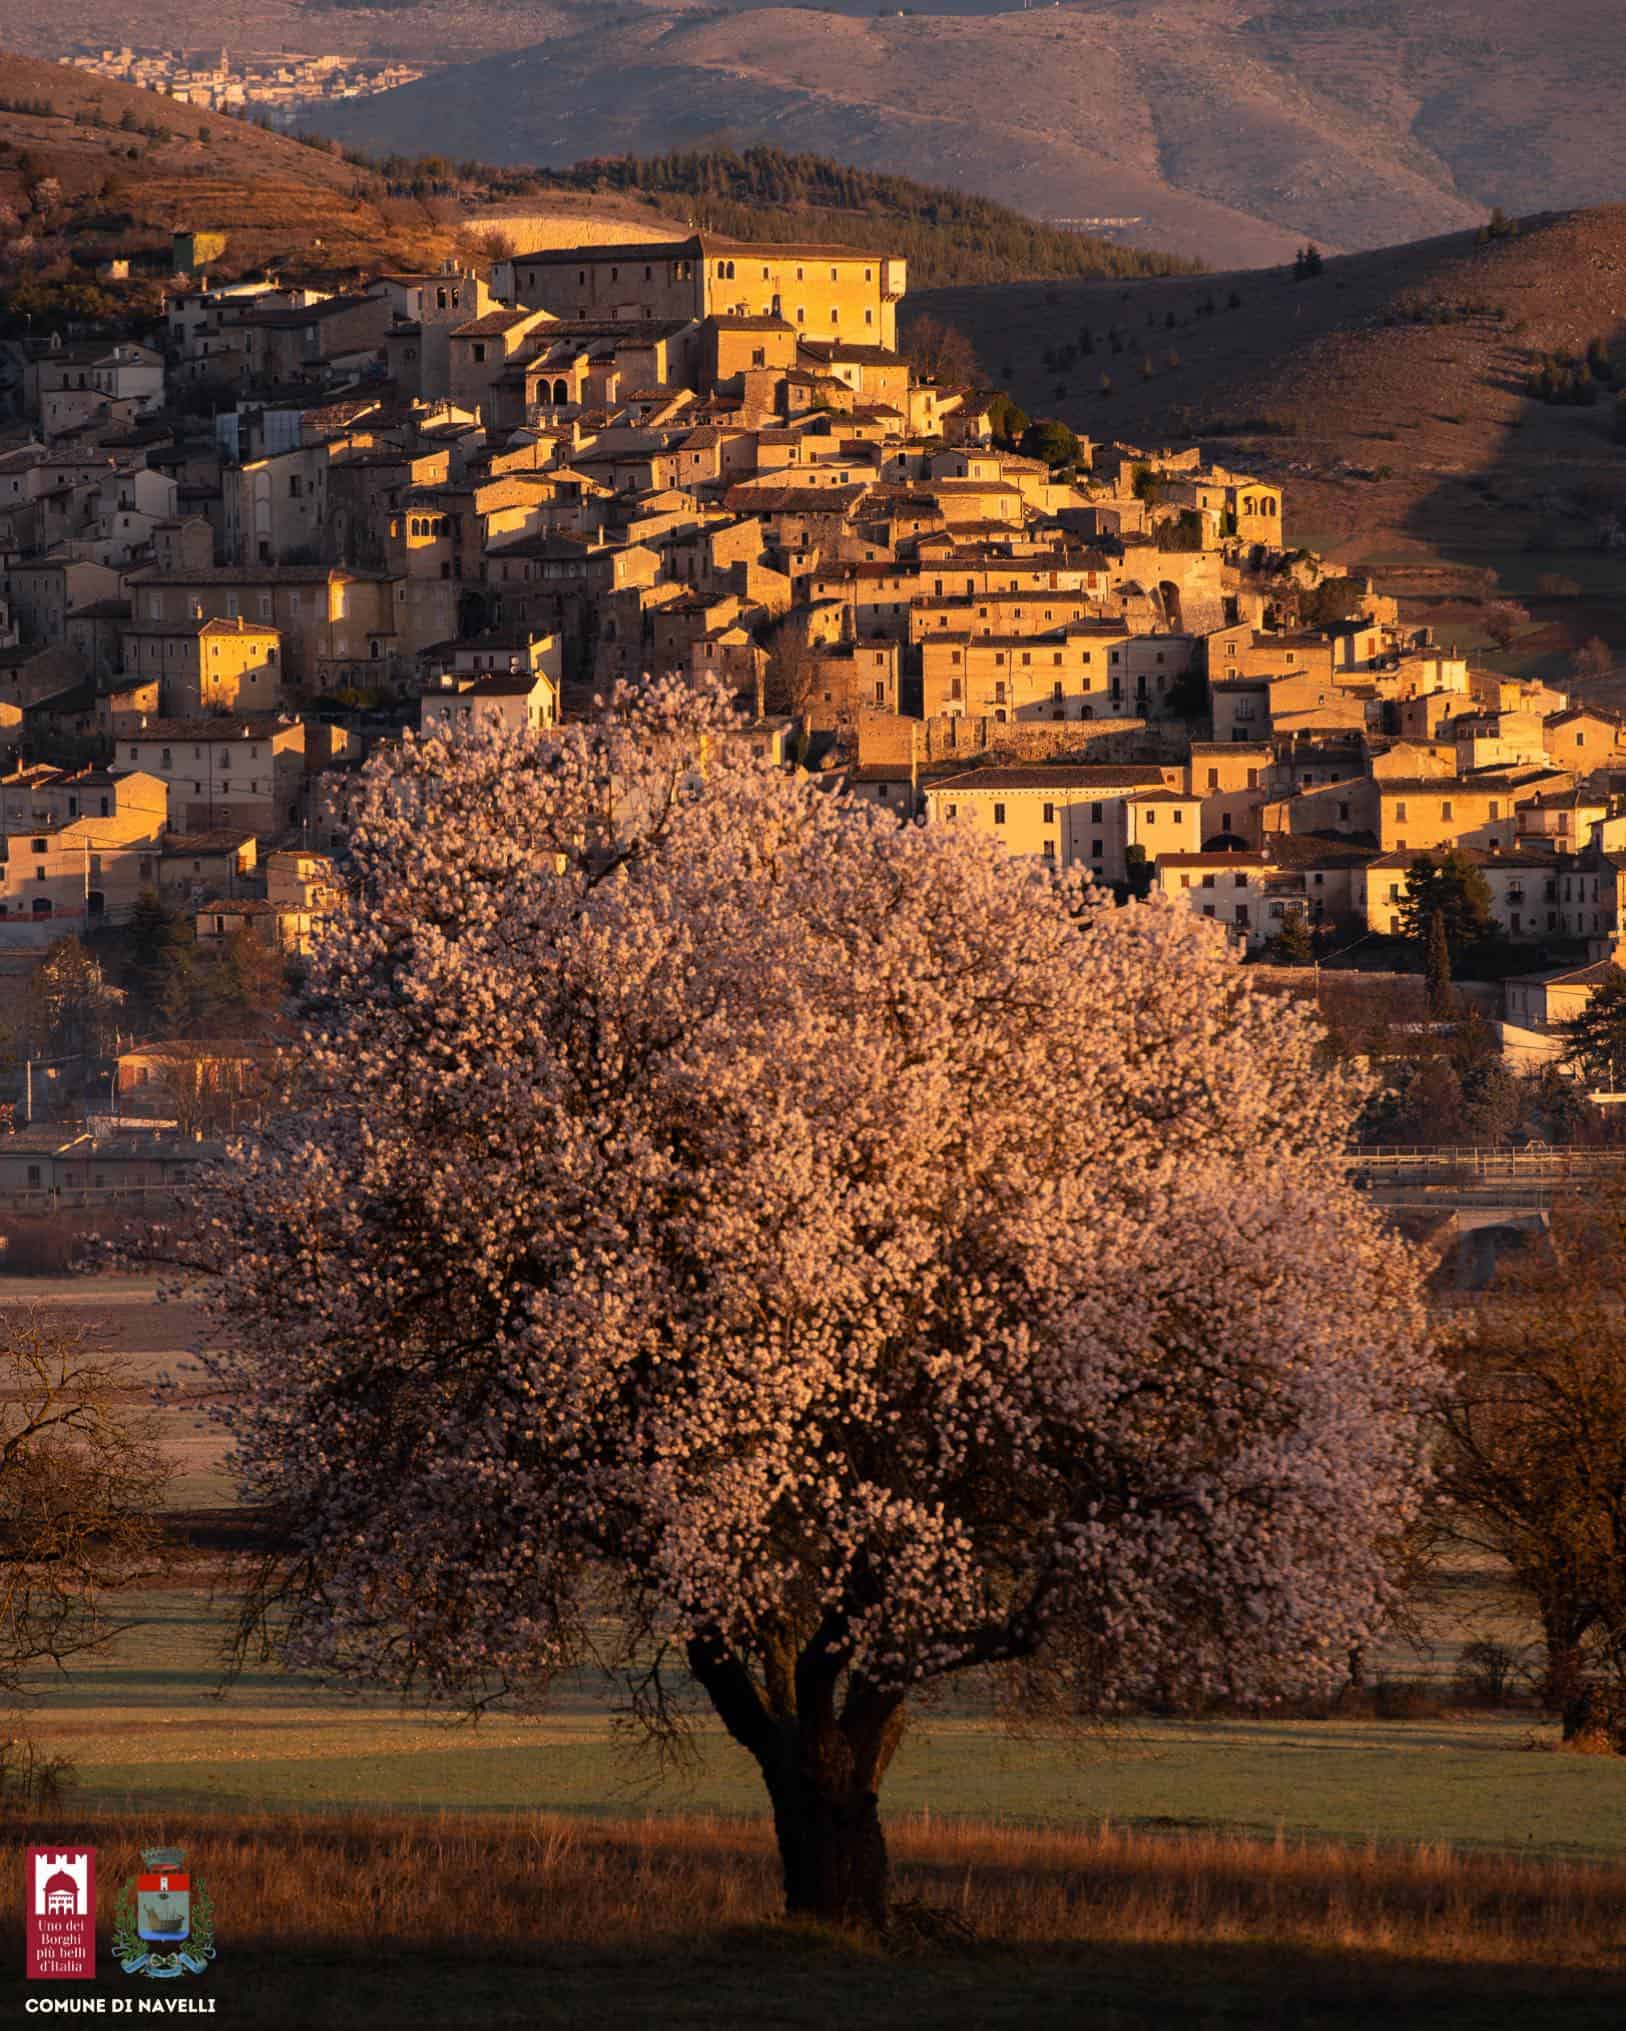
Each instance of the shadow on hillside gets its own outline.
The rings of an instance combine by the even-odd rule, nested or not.
[[[1480,660],[1515,674],[1572,683],[1574,656],[1586,643],[1601,639],[1618,658],[1626,658],[1626,446],[1617,435],[1617,396],[1626,396],[1626,323],[1578,285],[1572,297],[1554,296],[1535,317],[1508,323],[1474,383],[1457,387],[1464,410],[1489,396],[1506,409],[1506,421],[1460,463],[1441,458],[1430,486],[1419,491],[1404,526],[1430,552],[1463,568],[1462,596],[1456,606],[1462,646]],[[1483,625],[1487,606],[1509,600],[1527,613],[1508,652],[1490,654]],[[1584,366],[1589,346],[1599,348],[1608,364],[1596,379]],[[1534,390],[1555,361],[1546,381],[1553,399],[1545,400]],[[1577,382],[1592,398],[1578,403],[1568,393]]]

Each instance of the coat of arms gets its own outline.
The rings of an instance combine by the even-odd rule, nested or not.
[[[124,1972],[161,1979],[201,1973],[215,1956],[212,1901],[203,1881],[188,1874],[182,1849],[151,1849],[143,1852],[141,1872],[124,1885],[115,1908],[113,1950]]]

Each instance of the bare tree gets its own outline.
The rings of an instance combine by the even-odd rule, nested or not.
[[[1584,1732],[1601,1699],[1622,1717],[1609,1732],[1626,1748],[1626,1194],[1617,1187],[1597,1200],[1554,1208],[1550,1251],[1503,1275],[1482,1301],[1458,1354],[1456,1386],[1444,1404],[1437,1529],[1446,1540],[1503,1562],[1512,1588],[1540,1623],[1546,1652],[1543,1697],[1549,1708],[1565,1715],[1566,1734]]]
[[[975,384],[986,378],[972,343],[963,332],[928,313],[915,319],[904,332],[902,351],[912,367],[920,374],[935,381],[951,384]]]
[[[39,1310],[10,1306],[0,1309],[0,1695],[18,1699],[33,1668],[64,1663],[111,1635],[104,1598],[143,1570],[156,1548],[155,1515],[172,1469],[157,1447],[153,1414],[141,1407],[124,1365]]]
[[[1493,603],[1484,610],[1483,623],[1486,633],[1497,649],[1504,651],[1510,647],[1520,629],[1529,624],[1529,614],[1523,607],[1513,601],[1501,600]]]
[[[1571,668],[1573,676],[1581,682],[1597,681],[1609,677],[1615,668],[1616,660],[1614,653],[1602,638],[1594,636],[1583,643],[1571,654]]]
[[[816,687],[821,647],[809,641],[804,630],[794,622],[784,621],[774,630],[767,643],[768,661],[765,679],[764,701],[767,712],[802,719]]]

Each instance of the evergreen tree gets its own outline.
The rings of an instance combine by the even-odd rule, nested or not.
[[[1437,914],[1441,917],[1448,950],[1453,959],[1467,946],[1484,937],[1492,928],[1490,891],[1482,873],[1459,849],[1452,847],[1436,861],[1432,855],[1420,855],[1412,861],[1398,915],[1400,935],[1425,946],[1430,936],[1431,919]]]
[[[1303,911],[1295,908],[1286,913],[1279,930],[1270,944],[1268,956],[1276,965],[1300,967],[1315,964],[1315,951],[1312,933]]]
[[[1437,907],[1430,915],[1426,953],[1427,1002],[1430,1015],[1437,1019],[1443,1019],[1451,1013],[1454,1002],[1452,987],[1451,956],[1443,911]]]
[[[1591,1078],[1606,1081],[1611,1088],[1618,1087],[1626,1073],[1626,970],[1612,964],[1581,1014],[1555,1026],[1564,1040],[1563,1063]]]
[[[164,904],[154,889],[143,889],[131,914],[127,984],[150,1036],[173,1035],[185,1028],[190,1013],[196,960],[195,938],[190,923]]]
[[[1077,465],[1082,455],[1081,446],[1076,435],[1068,426],[1056,419],[1041,419],[1029,425],[1021,438],[1021,450],[1025,456],[1042,460],[1053,469]]]

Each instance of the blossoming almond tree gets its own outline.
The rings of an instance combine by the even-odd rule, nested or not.
[[[588,727],[417,744],[367,774],[357,819],[355,893],[313,961],[307,1104],[248,1152],[213,1234],[227,1351],[213,1356],[245,1494],[279,1518],[284,1548],[255,1603],[292,1659],[473,1702],[599,1654],[608,1618],[650,1715],[671,1647],[765,1779],[792,1911],[880,1922],[887,1867],[876,1798],[914,1698],[948,1675],[986,1668],[1046,1679],[1075,1712],[1211,1690],[1257,1697],[1334,1671],[1385,1610],[1384,1542],[1414,1506],[1420,1397],[1432,1382],[1413,1263],[1328,1167],[1352,1103],[1338,1076],[1312,1065],[1313,1025],[1252,991],[1205,927],[1169,907],[1105,905],[955,829],[916,830],[772,772],[719,733],[716,701],[659,686]]]

